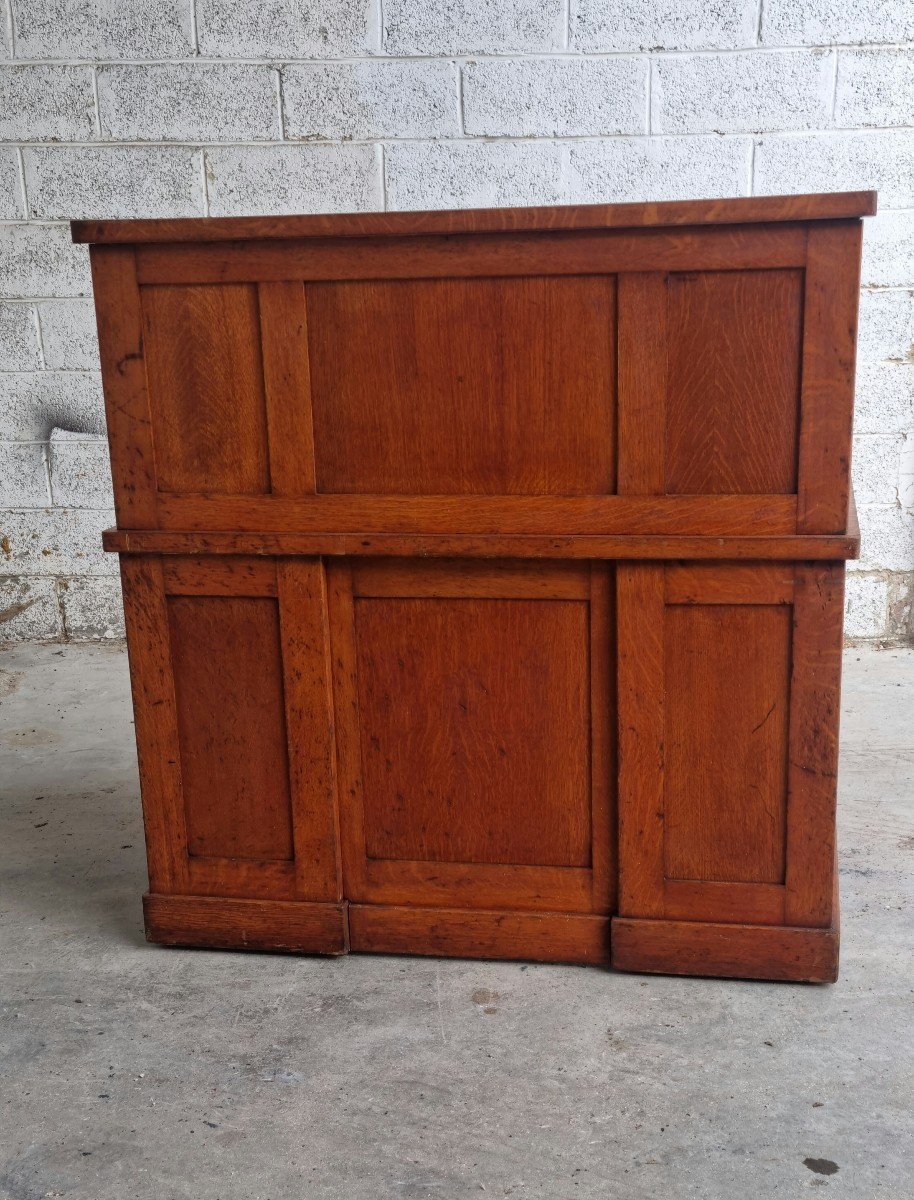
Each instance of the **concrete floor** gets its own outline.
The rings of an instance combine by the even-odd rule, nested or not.
[[[841,784],[843,959],[839,984],[820,987],[628,976],[591,969],[358,956],[335,960],[167,950],[144,944],[139,899],[146,880],[125,655],[118,647],[20,647],[0,652],[0,1095],[0,1196],[14,1200],[65,1197],[82,1200],[282,1200],[503,1197],[702,1200],[827,1195],[861,1200],[914,1198],[914,979],[914,652],[851,650],[847,655]]]

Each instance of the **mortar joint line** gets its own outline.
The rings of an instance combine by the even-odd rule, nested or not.
[[[837,95],[839,60],[839,52],[837,48],[832,51],[833,61],[833,68],[831,84],[831,123],[834,127],[837,108]]]
[[[567,51],[571,48],[571,0],[565,0],[563,16],[564,20],[563,35],[563,43],[562,48]]]
[[[464,85],[464,78],[465,62],[458,61],[456,64],[457,76],[457,88],[458,114],[461,136],[466,136],[465,104]]]
[[[196,0],[188,0],[190,12],[191,29],[195,56],[199,56],[200,51],[199,44],[198,30],[196,8]]]
[[[380,169],[382,192],[383,207],[384,211],[388,211],[388,193],[387,170],[386,147],[384,142],[379,142],[380,156]]]
[[[12,0],[6,0],[4,7],[4,12],[9,34],[10,57],[12,61],[16,56],[16,33],[13,6]]]
[[[761,45],[761,41],[763,17],[763,12],[764,0],[758,0],[758,5],[756,17],[756,45]]]
[[[22,145],[16,147],[17,174],[21,196],[21,201],[24,221],[28,223],[30,215],[26,182],[25,169],[25,163]]]
[[[95,123],[96,133],[100,143],[103,137],[101,123],[101,116],[98,81],[98,68],[96,65],[91,72],[94,103],[95,107]]]
[[[652,134],[652,119],[653,85],[654,61],[653,57],[649,55],[647,61],[646,103],[646,136],[650,137]]]

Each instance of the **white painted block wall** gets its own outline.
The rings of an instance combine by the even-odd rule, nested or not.
[[[113,521],[86,250],[70,245],[66,221],[73,217],[155,217],[667,199],[874,187],[880,190],[880,215],[866,225],[854,474],[863,536],[863,558],[853,566],[848,593],[848,635],[897,640],[911,635],[914,586],[914,0],[297,0],[0,0],[0,495],[0,638],[116,637],[121,631],[116,562],[99,551],[99,531]]]

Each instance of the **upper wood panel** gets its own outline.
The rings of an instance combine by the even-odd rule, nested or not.
[[[163,491],[209,491],[234,495],[270,492],[266,415],[257,290],[252,284],[215,286],[149,286],[141,289],[145,352],[158,490]]]
[[[454,279],[311,284],[306,288],[317,491],[384,494],[599,494],[613,491],[615,470],[614,279],[596,276],[505,279]]]
[[[369,213],[332,215],[112,221],[83,220],[70,223],[75,242],[156,242],[237,240],[300,237],[406,236],[417,233],[487,232],[525,230],[656,227],[702,224],[841,219],[872,215],[876,208],[875,191],[652,203],[491,209],[439,212]]]
[[[668,494],[789,493],[796,492],[797,471],[803,295],[803,273],[797,270],[674,273],[667,280],[667,369],[665,489]]]

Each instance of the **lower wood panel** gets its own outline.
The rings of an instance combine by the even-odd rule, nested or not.
[[[147,941],[166,945],[191,947],[326,954],[342,954],[348,951],[346,905],[194,896],[146,894],[143,898]]]
[[[350,948],[354,950],[398,954],[416,954],[471,958],[521,960],[562,963],[608,963],[610,958],[610,920],[606,917],[557,913],[538,913],[422,908],[356,904],[349,907]]]
[[[618,969],[639,972],[804,982],[835,982],[838,970],[839,937],[837,928],[822,929],[621,918],[612,920],[612,965]]]

